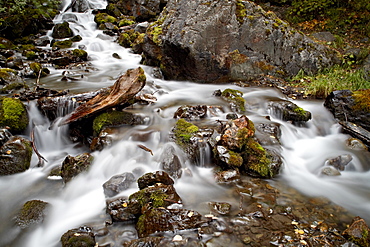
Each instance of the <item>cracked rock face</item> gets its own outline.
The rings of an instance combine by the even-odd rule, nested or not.
[[[202,82],[215,82],[243,80],[250,80],[262,75],[285,76],[292,76],[303,70],[308,73],[315,73],[321,68],[330,66],[337,61],[334,53],[325,47],[316,43],[307,37],[291,28],[287,23],[279,19],[274,13],[264,11],[260,6],[248,1],[214,1],[208,2],[204,0],[188,1],[181,1],[169,0],[166,8],[156,22],[152,23],[147,30],[145,42],[143,46],[144,63],[160,66],[165,77],[170,79],[187,80]]]

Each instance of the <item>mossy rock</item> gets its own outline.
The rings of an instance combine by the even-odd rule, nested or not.
[[[123,125],[125,124],[130,125],[134,124],[135,120],[134,116],[132,113],[121,111],[111,111],[113,112],[109,112],[103,113],[96,117],[93,122],[93,130],[95,134],[99,134],[105,127],[109,127]]]
[[[49,69],[45,68],[43,68],[41,64],[36,62],[34,62],[29,65],[31,70],[33,71],[33,77],[37,78],[37,77],[41,76],[39,77],[44,77],[49,74],[50,74],[50,73]]]
[[[69,40],[58,41],[54,42],[52,46],[53,47],[59,48],[62,49],[71,48],[73,43],[73,41],[68,39]]]
[[[72,229],[63,234],[61,238],[62,247],[93,247],[97,246],[96,243],[94,234],[91,228],[87,227],[82,227],[78,229]]]
[[[27,51],[24,53],[26,58],[28,59],[26,60],[36,60],[34,59],[38,58],[38,54],[34,51]]]
[[[68,22],[64,22],[55,25],[53,30],[52,37],[56,39],[62,39],[66,38],[73,37],[73,32],[69,26],[69,24]]]
[[[32,200],[26,202],[21,209],[15,220],[16,220],[17,225],[23,229],[35,224],[41,223],[44,220],[45,214],[46,209],[48,205],[48,203],[43,201],[37,200]]]
[[[78,42],[82,40],[82,37],[79,35],[75,35],[77,36],[72,37],[70,40],[74,42]]]
[[[132,25],[136,23],[135,18],[132,16],[127,16],[129,17],[124,17],[119,20],[118,25],[119,27]]]
[[[144,41],[145,34],[137,32],[133,30],[128,30],[128,31],[121,33],[118,39],[118,43],[122,46],[126,48],[131,48],[138,45],[142,44]]]
[[[238,112],[244,112],[245,110],[245,99],[241,96],[243,96],[243,93],[241,91],[234,89],[226,89],[221,93],[221,97],[232,104],[232,108],[233,108]]]
[[[7,81],[13,77],[13,76],[17,74],[17,71],[12,69],[6,68],[1,68],[0,71],[0,79],[2,82]]]
[[[25,88],[25,89],[29,89],[29,88],[25,83],[13,82],[15,83],[8,84],[4,86],[4,87],[0,89],[0,93],[3,94],[8,94],[16,90],[19,90]]]
[[[82,172],[87,171],[92,163],[94,159],[94,158],[91,154],[87,153],[83,153],[83,154],[78,155],[75,157],[68,155],[65,159],[62,164],[61,173],[61,175],[65,183],[69,182],[71,180],[75,177]]]
[[[199,131],[199,128],[195,125],[183,119],[179,119],[176,123],[174,130],[173,130],[175,138],[176,138],[176,143],[180,145],[181,146],[185,146],[188,144],[190,144],[190,140],[192,136]]]
[[[28,117],[27,111],[25,106],[19,99],[9,98],[3,97],[5,98],[0,98],[0,126],[5,127],[9,127],[11,132],[14,133],[20,133],[24,131],[28,125],[29,120]]]
[[[9,40],[5,38],[0,37],[0,49],[14,49],[15,47],[15,46],[12,41]]]
[[[117,23],[117,19],[114,17],[106,13],[99,13],[95,16],[94,20],[98,25],[98,26],[105,23],[113,23],[113,24]]]
[[[89,54],[85,51],[81,49],[74,49],[72,52],[73,56],[81,60],[86,61],[87,61],[88,55]]]
[[[0,175],[10,175],[26,171],[30,166],[31,158],[33,149],[30,141],[22,137],[13,136],[0,148],[0,154],[2,158],[0,160]]]

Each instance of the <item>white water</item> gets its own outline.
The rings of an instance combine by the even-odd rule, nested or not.
[[[59,239],[67,230],[81,226],[90,222],[104,222],[105,201],[102,184],[115,175],[125,172],[136,172],[142,173],[159,170],[160,157],[165,147],[173,144],[168,141],[168,134],[175,122],[173,115],[178,107],[185,104],[193,105],[204,104],[220,107],[224,110],[207,117],[206,121],[212,123],[219,119],[224,119],[230,109],[227,103],[212,95],[216,89],[234,88],[242,91],[247,102],[247,114],[256,124],[265,121],[265,116],[269,115],[266,105],[269,98],[285,98],[280,92],[270,88],[242,88],[231,85],[205,85],[188,82],[166,81],[151,77],[152,67],[142,66],[146,72],[148,84],[143,90],[155,93],[158,101],[152,105],[144,106],[137,105],[127,110],[146,116],[145,124],[121,129],[120,141],[100,152],[93,152],[95,159],[89,172],[80,175],[64,186],[62,181],[47,178],[51,169],[60,165],[68,154],[74,156],[88,150],[71,143],[67,138],[67,126],[49,128],[51,123],[37,111],[34,101],[29,104],[31,121],[35,127],[35,141],[39,151],[48,161],[43,167],[37,167],[38,159],[33,156],[31,169],[23,173],[0,178],[0,247],[12,242],[12,246],[39,247],[60,246]],[[308,124],[308,128],[300,128],[272,117],[272,121],[281,124],[282,136],[282,155],[284,159],[282,174],[277,178],[309,195],[327,197],[334,202],[346,208],[370,221],[370,204],[369,156],[366,152],[350,149],[344,144],[348,136],[341,134],[338,126],[320,102],[298,101],[297,104],[313,113],[313,118]],[[53,70],[52,75],[42,80],[44,86],[59,89],[69,88],[73,91],[88,91],[112,85],[117,77],[128,69],[139,67],[140,57],[112,42],[112,38],[97,30],[90,10],[86,13],[71,13],[67,11],[54,20],[59,23],[67,14],[74,14],[79,21],[70,23],[75,33],[82,36],[83,40],[75,44],[75,47],[84,47],[91,58],[92,67],[98,68],[85,74],[82,80],[70,83],[61,82],[62,70]],[[211,168],[198,168],[186,159],[181,150],[174,146],[184,168],[192,172],[193,176],[184,176],[176,182],[175,187],[187,207],[206,213],[206,208],[203,204],[211,200],[233,200],[226,190],[214,183]],[[20,235],[20,230],[13,226],[12,219],[22,205],[30,199],[38,199],[50,203],[51,207],[43,224]],[[326,159],[335,157],[342,154],[351,154],[353,159],[341,176],[327,177],[320,175],[320,170],[324,165]],[[105,8],[106,1],[95,0],[93,4],[96,8]],[[142,144],[154,151],[152,156],[136,146]],[[138,190],[136,184],[120,195],[128,195]],[[198,165],[207,166],[210,158],[205,155]],[[111,53],[118,53],[122,59],[114,59]],[[148,136],[140,142],[138,136]],[[64,7],[68,6],[70,2],[65,2]]]

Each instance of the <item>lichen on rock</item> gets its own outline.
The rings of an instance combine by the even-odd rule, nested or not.
[[[24,131],[28,125],[28,121],[29,121],[27,112],[26,108],[22,102],[18,99],[13,98],[9,98],[3,97],[4,98],[0,98],[0,126],[5,127],[9,127],[11,132],[14,133],[20,133]]]

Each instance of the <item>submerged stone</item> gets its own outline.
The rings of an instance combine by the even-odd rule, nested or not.
[[[0,175],[9,175],[26,171],[28,168],[29,170],[32,154],[32,145],[30,141],[22,137],[13,136],[1,147],[0,152],[2,158],[0,160]]]
[[[290,121],[294,123],[298,123],[305,122],[309,121],[312,117],[310,112],[303,109],[292,102],[283,100],[278,100],[280,101],[276,101],[270,102],[268,106],[274,116],[285,121]]]
[[[32,200],[25,203],[16,217],[15,220],[18,226],[23,229],[39,223],[43,222],[48,204],[48,203],[43,201],[37,200]]]

